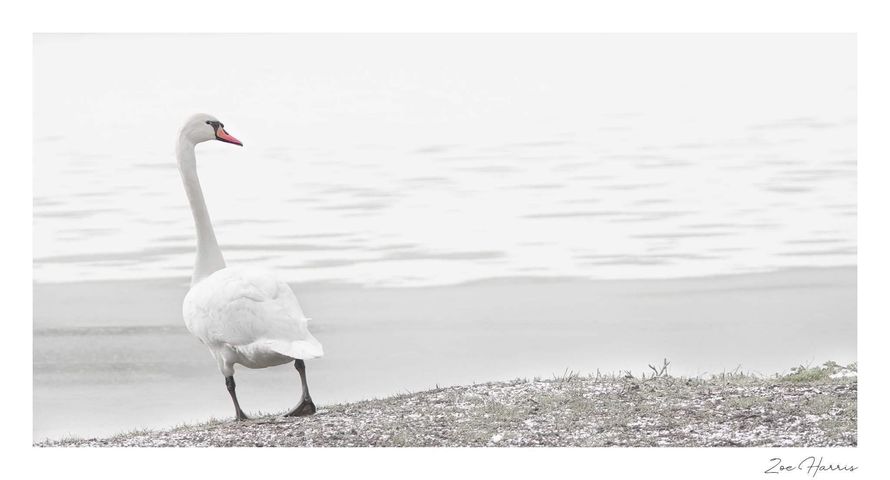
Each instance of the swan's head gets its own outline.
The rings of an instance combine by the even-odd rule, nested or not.
[[[224,129],[224,124],[211,115],[205,114],[196,114],[191,117],[182,128],[180,136],[187,139],[195,144],[211,140],[216,140],[241,146],[243,146],[242,142],[231,135]]]

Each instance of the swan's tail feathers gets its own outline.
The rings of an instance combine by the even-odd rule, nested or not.
[[[295,341],[273,340],[269,340],[269,348],[274,351],[283,355],[298,359],[309,359],[321,357],[324,355],[322,344],[310,334],[307,339]]]

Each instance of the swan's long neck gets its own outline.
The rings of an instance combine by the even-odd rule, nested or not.
[[[179,168],[194,220],[197,234],[197,255],[191,283],[193,286],[214,272],[226,266],[214,232],[197,173],[195,153],[195,145],[182,136],[177,144],[177,157]]]

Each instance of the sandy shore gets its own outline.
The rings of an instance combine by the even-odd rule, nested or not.
[[[308,372],[313,395],[320,407],[448,386],[488,382],[508,378],[548,378],[567,369],[584,373],[646,370],[646,365],[668,357],[675,375],[702,376],[736,369],[768,375],[795,365],[833,360],[846,365],[856,360],[856,268],[825,268],[694,279],[630,281],[594,281],[575,279],[503,279],[454,286],[404,289],[312,284],[294,284],[306,312],[314,319],[312,327],[325,346],[326,357],[309,363]],[[141,428],[158,428],[228,416],[231,406],[223,381],[205,348],[188,335],[181,323],[180,306],[188,285],[184,279],[35,285],[34,439],[105,435]],[[282,411],[298,401],[299,385],[294,369],[285,366],[266,370],[237,369],[239,396],[247,413]]]

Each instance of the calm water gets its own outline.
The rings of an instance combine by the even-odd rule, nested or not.
[[[205,110],[218,115],[246,146],[242,149],[218,143],[198,147],[199,171],[220,242],[230,263],[253,263],[276,268],[292,281],[328,280],[371,285],[418,286],[496,277],[569,275],[593,278],[659,278],[773,270],[781,267],[854,265],[856,257],[856,124],[853,44],[842,37],[450,36],[405,37],[261,36],[41,37],[35,42],[34,273],[37,282],[187,276],[194,256],[194,232],[172,151],[177,130],[188,113]],[[722,52],[702,65],[700,57]]]
[[[35,437],[100,434],[228,415],[230,405],[210,356],[182,329],[178,311],[182,290],[158,297],[143,281],[172,278],[184,286],[194,261],[194,230],[172,151],[180,124],[193,112],[217,115],[245,148],[216,143],[198,146],[199,174],[226,261],[270,266],[291,282],[363,286],[325,301],[300,293],[329,355],[312,366],[310,380],[322,404],[448,384],[577,370],[638,368],[667,356],[675,361],[675,373],[694,374],[736,367],[773,372],[807,361],[855,361],[855,272],[815,285],[805,276],[765,289],[759,284],[722,293],[650,294],[633,288],[619,296],[592,294],[588,282],[541,290],[467,290],[454,301],[454,291],[416,289],[496,278],[666,279],[856,265],[856,92],[855,37],[802,35],[553,35],[363,35],[36,36],[34,46],[34,290],[101,280],[35,297]],[[295,372],[283,367],[241,376],[238,386],[248,410],[282,411],[298,396]]]

